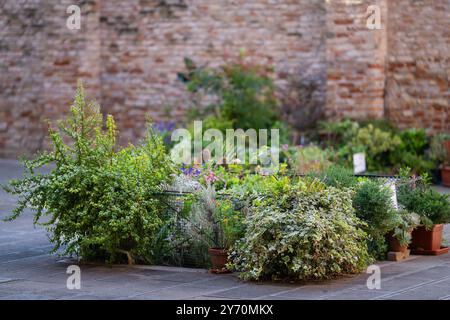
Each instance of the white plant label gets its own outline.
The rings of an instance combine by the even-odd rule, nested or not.
[[[396,190],[396,186],[394,182],[389,182],[385,184],[387,185],[385,186],[389,187],[392,193],[391,200],[393,205],[396,210],[398,210],[398,206]]]
[[[357,154],[353,154],[353,160],[354,174],[357,174],[362,173],[366,171],[366,165],[365,154],[363,153],[355,153]]]

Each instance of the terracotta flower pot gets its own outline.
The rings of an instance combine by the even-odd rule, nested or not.
[[[443,224],[437,224],[433,226],[431,230],[426,230],[425,226],[421,226],[413,230],[412,235],[412,241],[411,246],[413,254],[432,255],[437,255],[448,252],[449,248],[441,248],[443,227]]]
[[[401,245],[398,239],[394,237],[394,236],[393,232],[389,232],[387,236],[387,238],[389,246],[389,251],[394,252],[398,252],[405,253],[408,249],[408,245]]]
[[[445,186],[450,187],[450,166],[444,166],[441,170],[442,184]]]
[[[228,254],[226,249],[220,248],[211,248],[207,251],[209,251],[212,267],[210,271],[214,273],[227,273],[231,272],[226,268],[227,261],[228,263]]]

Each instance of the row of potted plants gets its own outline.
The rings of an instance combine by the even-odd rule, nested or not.
[[[438,255],[449,251],[448,247],[442,245],[444,224],[450,222],[450,207],[448,195],[443,195],[432,188],[430,178],[426,175],[409,179],[407,170],[402,170],[400,183],[397,193],[399,202],[405,209],[418,214],[420,218],[419,223],[412,224],[411,233],[411,241],[409,246],[413,254],[434,255]]]

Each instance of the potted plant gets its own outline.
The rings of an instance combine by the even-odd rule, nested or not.
[[[210,173],[206,178],[206,187],[202,186],[195,196],[196,198],[194,203],[191,209],[192,213],[190,218],[192,226],[193,236],[197,237],[208,246],[208,252],[210,256],[211,266],[210,272],[214,273],[227,273],[231,272],[226,267],[228,260],[228,247],[225,235],[222,227],[221,214],[223,207],[222,201],[218,201],[216,198],[216,193],[214,185],[211,180],[214,176]]]
[[[442,195],[438,192],[432,189],[429,182],[430,178],[426,175],[413,180],[412,182],[405,178],[405,172],[402,172],[402,179],[401,184],[398,189],[398,200],[401,205],[409,211],[417,213],[420,217],[421,225],[412,231],[411,249],[413,254],[433,255],[437,255],[445,253],[449,251],[449,247],[441,247],[442,241],[443,224],[450,222],[450,203],[448,195]]]
[[[429,154],[431,159],[436,163],[437,170],[440,174],[440,179],[436,179],[438,183],[441,181],[444,186],[450,187],[450,135],[446,134],[440,134],[434,136],[431,141]]]
[[[389,246],[388,260],[401,260],[409,256],[408,247],[411,241],[412,237],[412,233],[413,229],[417,227],[420,223],[420,216],[415,213],[411,213],[405,210],[401,210],[398,212],[397,219],[398,219],[397,224],[394,229],[389,232],[386,237],[387,242]]]

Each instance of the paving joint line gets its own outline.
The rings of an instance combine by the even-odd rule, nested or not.
[[[146,294],[163,290],[175,288],[193,284],[206,282],[214,280],[212,279],[200,279],[202,280],[198,280],[190,282],[186,282],[171,286],[163,288],[153,289],[155,290],[146,291],[141,293],[128,296],[126,297],[128,298],[132,298],[140,296]],[[223,289],[215,291],[213,292],[215,293],[223,291],[230,290],[234,288],[238,288],[246,285],[244,284],[230,288]]]
[[[362,284],[360,284],[347,288],[342,289],[332,293],[326,293],[322,295],[319,295],[318,298],[319,299],[330,297],[349,292],[355,290],[359,290],[358,286],[362,286]],[[401,277],[424,271],[429,269],[431,268],[427,267],[425,268],[419,269],[417,270],[400,273],[400,274],[385,278],[383,281],[390,281],[395,279]],[[276,297],[286,293],[288,293],[293,292],[302,288],[295,288],[272,294],[259,296],[258,299],[260,299],[268,297]],[[395,262],[393,262],[389,264],[384,264],[382,268],[386,266],[393,265],[395,265]],[[444,265],[445,264],[439,264],[434,266],[432,267],[436,267]],[[363,274],[365,273],[360,273]],[[433,281],[435,280],[430,280]]]
[[[384,295],[382,295],[376,298],[370,300],[374,300],[388,298],[393,296],[411,291],[418,288],[426,286],[432,284],[438,283],[450,279],[450,276],[447,276],[436,280],[432,280],[425,282],[420,283],[403,289],[395,291],[392,292]]]

